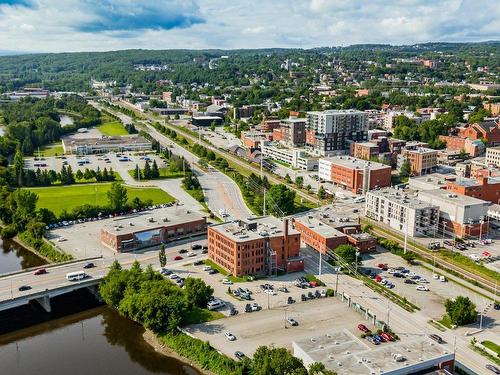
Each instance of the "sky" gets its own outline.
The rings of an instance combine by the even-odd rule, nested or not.
[[[149,49],[194,49],[215,48],[226,49],[280,47],[307,48],[327,46],[341,46],[364,43],[411,44],[433,41],[461,42],[500,40],[500,7],[497,0],[138,0],[0,0],[0,50],[31,52],[104,51],[136,48]]]

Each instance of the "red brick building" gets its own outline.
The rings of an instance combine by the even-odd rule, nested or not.
[[[487,122],[482,122],[471,124],[459,129],[459,136],[473,140],[480,140],[484,139],[489,146],[500,145],[500,125],[492,121],[485,121]]]
[[[497,204],[500,202],[500,179],[492,177],[479,176],[475,182],[473,179],[459,179],[447,183],[446,189],[457,194],[464,195],[491,202]]]
[[[478,156],[484,153],[485,147],[481,140],[473,140],[459,136],[444,136],[442,135],[438,138],[446,144],[446,149],[450,151],[459,150],[457,151],[463,150],[472,157]]]
[[[299,271],[304,269],[303,259],[299,257],[300,245],[300,233],[290,227],[288,220],[281,221],[273,217],[268,216],[250,220],[246,222],[241,221],[215,225],[208,227],[208,252],[209,258],[235,276],[252,275],[266,275],[273,274],[278,270],[289,272]]]
[[[260,127],[261,132],[267,133],[268,132],[273,132],[273,130],[279,128],[281,123],[281,120],[276,118],[268,118],[270,119],[265,119],[261,122]]]
[[[181,211],[176,207],[168,208],[141,214],[134,217],[121,217],[103,225],[100,232],[100,240],[103,245],[117,252],[125,252],[157,245],[164,243],[205,233],[207,229],[206,218],[194,213],[183,210]]]
[[[368,172],[366,190],[370,190],[379,187],[391,186],[391,167],[379,163],[362,160],[347,156],[337,156],[335,157],[323,158],[319,160],[319,169],[318,174],[320,179],[326,181],[330,181],[336,184],[350,190],[355,194],[361,193],[363,190],[364,175],[366,170]]]
[[[379,146],[375,143],[369,142],[363,142],[361,143],[352,143],[350,147],[351,147],[351,156],[357,158],[366,160],[370,160],[378,156],[380,152]]]

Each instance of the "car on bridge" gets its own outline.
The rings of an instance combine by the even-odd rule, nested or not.
[[[91,262],[87,263],[82,267],[85,269],[94,268],[95,266],[95,264]]]
[[[28,285],[23,285],[19,287],[18,290],[21,291],[26,291],[32,289],[32,287]]]
[[[36,270],[34,273],[34,275],[41,275],[46,274],[48,273],[46,269],[44,268],[43,268]]]

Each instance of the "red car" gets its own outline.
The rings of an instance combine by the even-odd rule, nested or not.
[[[381,283],[382,277],[379,275],[378,275],[375,277],[375,281],[379,283],[380,281]]]
[[[39,269],[34,272],[34,275],[42,275],[47,273],[47,270],[43,268]]]
[[[174,257],[174,260],[178,261],[176,260],[181,260],[184,258],[182,256],[178,255]]]
[[[386,332],[383,332],[379,335],[382,337],[387,341],[394,341],[394,339],[390,334]]]
[[[377,267],[382,270],[387,271],[388,269],[388,265],[386,264],[379,263]]]
[[[370,330],[363,324],[358,324],[357,328],[361,331],[365,333],[370,332]]]

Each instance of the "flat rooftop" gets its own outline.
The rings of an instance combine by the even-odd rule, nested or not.
[[[416,197],[415,196],[403,191],[391,188],[387,188],[385,189],[368,191],[367,196],[372,195],[387,199],[393,202],[415,209],[423,209],[431,207],[433,205],[427,202],[421,200]],[[445,190],[437,189],[435,190],[431,190],[432,192],[436,191],[442,191],[446,192]]]
[[[467,178],[461,177],[456,179],[455,184],[462,186],[468,187],[481,186],[481,185],[478,181],[478,180],[471,178]],[[487,177],[487,183],[490,185],[496,184],[500,184],[500,178],[498,177]]]
[[[427,154],[438,153],[438,150],[436,150],[424,147],[418,147],[414,149],[407,149],[405,150],[406,152],[422,154]],[[407,145],[408,147],[408,144]]]
[[[284,225],[283,221],[272,216],[263,216],[265,217],[249,218],[245,220],[239,220],[231,222],[223,223],[211,226],[210,228],[236,242],[243,242],[270,237],[284,236]],[[291,236],[300,233],[291,227],[291,220],[288,221],[288,232]]]
[[[326,238],[342,237],[346,237],[346,235],[340,231],[331,226],[326,224],[322,221],[311,215],[306,216],[302,216],[293,219]]]
[[[108,232],[116,235],[125,234],[133,232],[139,232],[165,226],[170,226],[203,219],[204,217],[197,213],[174,205],[174,206],[164,208],[157,210],[140,212],[134,215],[124,216],[117,217],[109,221],[107,220],[102,222],[102,228]]]
[[[371,142],[358,142],[354,144],[358,145],[362,145],[361,146],[370,148],[374,148],[378,149],[380,147],[376,144]]]
[[[473,197],[454,193],[447,190],[439,189],[434,190],[422,191],[418,193],[418,197],[428,202],[433,202],[437,203],[439,201],[444,203],[453,204],[459,207],[463,207],[477,205],[489,205],[490,203]]]
[[[391,167],[380,163],[359,159],[349,156],[331,156],[333,157],[322,158],[319,160],[326,160],[334,164],[353,169],[364,169],[366,165],[371,170],[391,169]]]
[[[151,142],[142,136],[138,135],[128,135],[124,136],[104,136],[97,138],[76,138],[72,137],[63,139],[63,142],[69,146],[75,146],[98,145],[119,145],[126,144],[130,145],[137,144],[151,144]]]
[[[400,341],[385,343],[375,346],[367,341],[360,339],[348,330],[344,330],[313,336],[307,339],[298,340],[293,342],[294,355],[304,359],[304,363],[320,362],[324,364],[326,368],[334,371],[338,374],[383,374],[403,368],[411,374],[411,366],[420,366],[424,362],[438,364],[454,358],[454,354],[445,347],[425,337],[419,336],[409,338],[405,337]],[[394,359],[395,355],[403,359],[399,362]]]

